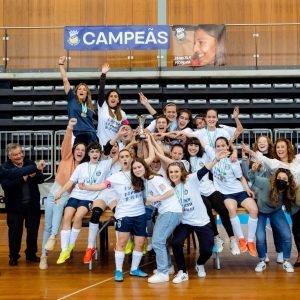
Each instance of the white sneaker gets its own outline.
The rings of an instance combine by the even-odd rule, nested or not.
[[[240,255],[240,249],[236,241],[236,239],[232,239],[231,241],[230,239],[230,249],[232,254],[235,255]]]
[[[178,284],[176,283],[181,283],[181,282],[189,280],[188,273],[184,273],[181,269],[177,274],[172,281],[173,283]]]
[[[148,279],[148,283],[157,283],[168,282],[169,280],[169,276],[168,274],[164,274],[160,272],[157,272],[149,278]]]
[[[48,239],[44,247],[47,251],[52,251],[54,248],[56,243],[56,239],[55,236],[51,235]]]
[[[205,270],[204,265],[198,265],[196,264],[195,268],[198,274],[198,277],[202,278],[206,277],[206,273]]]
[[[173,266],[172,264],[170,268],[169,266],[168,274],[171,275],[175,274],[174,264]],[[157,269],[154,269],[153,271],[153,275],[154,274],[158,273]]]
[[[294,269],[292,265],[289,261],[284,261],[283,265],[283,269],[287,272],[289,273],[293,273],[294,271]]]
[[[266,253],[264,261],[265,263],[269,263],[270,261],[270,260],[267,253]]]
[[[40,258],[39,268],[42,270],[44,270],[48,269],[47,258],[47,256],[43,254]]]
[[[215,236],[214,239],[214,244],[216,248],[216,252],[219,253],[223,251],[223,246],[224,242],[219,236]]]
[[[281,253],[277,253],[277,258],[276,262],[280,264],[282,264],[284,262],[283,257],[283,252],[279,252]]]
[[[266,265],[265,261],[260,261],[255,268],[255,271],[258,272],[262,272],[266,269],[267,265]]]

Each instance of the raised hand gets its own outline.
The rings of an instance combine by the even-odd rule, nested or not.
[[[66,60],[66,56],[62,56],[60,57],[59,58],[58,64],[60,65],[63,65],[64,64]]]
[[[109,64],[108,63],[104,63],[102,66],[102,73],[105,74],[110,70]]]
[[[235,106],[233,112],[233,116],[234,118],[238,118],[239,114],[239,106]]]
[[[77,123],[77,119],[75,118],[71,118],[68,123],[68,127],[73,128]]]
[[[147,103],[148,105],[148,100],[146,96],[143,96],[145,95],[141,92],[137,93],[139,94],[139,100],[141,104],[145,106]]]

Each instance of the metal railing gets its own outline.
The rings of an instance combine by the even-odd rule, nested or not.
[[[187,70],[187,68],[173,67],[172,58],[174,51],[172,44],[170,49],[166,50],[149,50],[145,55],[145,51],[132,50],[104,51],[68,51],[64,50],[64,27],[60,26],[51,26],[47,27],[0,27],[2,34],[2,46],[0,51],[3,63],[0,67],[0,71],[5,72],[10,72],[16,70],[29,70],[36,69],[40,71],[49,70],[57,70],[57,61],[59,56],[65,54],[68,59],[66,65],[67,70],[86,69],[90,70],[95,69],[99,70],[99,66],[104,62],[108,62],[116,70],[154,70]],[[203,70],[227,70],[231,68],[242,67],[248,67],[256,69],[266,66],[299,66],[300,54],[297,36],[299,36],[300,27],[300,23],[267,23],[261,24],[257,24],[225,24],[226,30],[226,65],[222,67],[209,66],[205,66]],[[33,52],[29,51],[29,45],[41,51]],[[199,70],[199,67],[188,67],[188,71]],[[191,40],[189,48],[193,48],[193,41]],[[32,45],[36,42],[36,47]],[[272,43],[268,42],[272,39]]]
[[[9,143],[18,143],[22,146],[25,156],[32,160],[37,162],[41,159],[46,160],[46,167],[43,171],[43,173],[46,177],[45,181],[46,181],[52,178],[56,175],[56,171],[61,159],[61,144],[65,134],[65,130],[61,130],[57,131],[0,131],[0,165],[7,161],[6,148]],[[237,149],[241,150],[241,141],[251,146],[252,147],[257,138],[262,135],[266,135],[273,141],[281,137],[291,140],[292,144],[294,145],[296,154],[300,153],[300,129],[274,129],[274,130],[263,128],[257,129],[245,129],[243,133],[239,137],[235,144]]]

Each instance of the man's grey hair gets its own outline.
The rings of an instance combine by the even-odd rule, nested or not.
[[[9,143],[8,145],[7,143],[6,152],[8,156],[9,156],[12,150],[19,148],[21,148],[22,151],[22,148],[20,144],[18,143]]]

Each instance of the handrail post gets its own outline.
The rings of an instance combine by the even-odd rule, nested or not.
[[[4,41],[3,45],[4,49],[4,58],[3,56],[4,64],[4,72],[8,71],[7,70],[8,54],[8,36],[7,29],[5,29],[4,32],[3,41]]]

